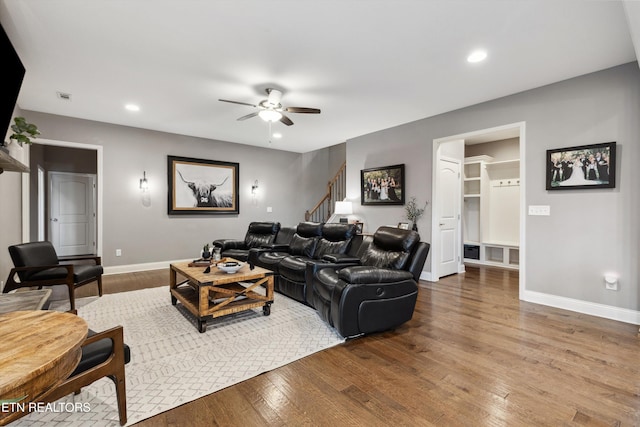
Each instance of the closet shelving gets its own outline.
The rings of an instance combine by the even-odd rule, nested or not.
[[[464,209],[463,226],[465,263],[491,265],[517,269],[519,265],[519,159],[495,161],[491,156],[475,156],[465,158],[464,173]]]

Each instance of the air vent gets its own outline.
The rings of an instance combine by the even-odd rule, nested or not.
[[[71,94],[67,93],[60,92],[56,92],[58,98],[67,101],[71,101]]]

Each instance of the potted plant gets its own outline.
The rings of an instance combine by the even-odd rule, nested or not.
[[[210,247],[208,243],[203,246],[202,254],[202,258],[206,260],[210,259],[211,257]]]
[[[8,149],[9,155],[20,162],[23,162],[24,154],[22,144],[30,144],[34,141],[30,140],[40,135],[36,125],[28,123],[24,117],[15,117],[14,122],[11,126],[12,133],[9,138],[9,142],[4,144]]]
[[[413,223],[412,229],[415,231],[418,231],[417,224],[418,219],[425,213],[426,207],[428,203],[426,201],[424,207],[420,208],[417,203],[416,197],[411,197],[407,204],[405,206],[406,218]]]
[[[15,117],[13,126],[11,124],[11,129],[14,133],[9,137],[10,141],[15,141],[21,146],[24,144],[31,144],[32,142],[31,138],[36,138],[40,133],[36,125],[31,123],[28,123],[24,117]]]

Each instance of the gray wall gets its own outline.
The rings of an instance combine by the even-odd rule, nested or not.
[[[431,200],[432,147],[434,139],[520,122],[526,122],[525,177],[526,205],[551,205],[551,216],[528,216],[526,223],[526,288],[530,291],[635,310],[640,308],[638,267],[640,194],[638,190],[640,155],[640,72],[636,62],[602,71],[363,136],[347,141],[348,193],[355,202],[359,196],[359,171],[364,168],[401,163],[406,163],[407,195],[415,195],[422,200]],[[615,189],[549,191],[545,190],[546,150],[550,149],[611,141],[617,141],[617,181]],[[356,204],[353,209],[366,221],[369,231],[403,217],[402,207],[373,207]],[[620,275],[619,292],[605,291],[603,276],[607,272],[614,272]],[[431,241],[430,223],[423,219],[420,223],[420,233],[424,241]]]
[[[28,111],[23,114],[32,122],[37,123],[43,139],[99,145],[103,147],[104,160],[103,241],[103,263],[107,266],[127,265],[196,257],[203,244],[218,238],[243,238],[249,222],[260,220],[280,221],[284,225],[294,225],[304,219],[304,212],[308,207],[299,195],[304,194],[313,200],[322,197],[312,188],[307,188],[304,178],[309,173],[325,182],[336,172],[329,170],[329,148],[303,156],[296,153],[151,131]],[[235,162],[240,163],[240,214],[212,216],[167,216],[167,155],[172,155]],[[0,175],[0,191],[8,193],[5,200],[12,204],[10,210],[3,202],[1,214],[9,216],[9,221],[3,221],[1,243],[4,247],[21,240],[19,173]],[[143,206],[138,184],[144,170],[146,171],[151,193],[151,207]],[[3,269],[0,273],[0,277],[6,277],[11,264],[7,257],[0,257]],[[304,156],[327,158],[323,163],[304,162]],[[251,194],[251,186],[255,180],[259,180],[259,189],[255,198]],[[122,257],[115,257],[115,249],[122,249]],[[267,207],[272,207],[273,213],[267,213]]]

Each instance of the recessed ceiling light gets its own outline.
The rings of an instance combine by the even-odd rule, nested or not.
[[[274,133],[273,134],[272,136],[277,139],[283,138],[281,137],[284,136],[280,133],[276,133],[278,132]]]
[[[467,57],[467,61],[471,63],[475,63],[483,61],[487,56],[487,52],[483,50],[477,50],[473,52]]]
[[[125,108],[130,111],[139,111],[140,109],[141,108],[137,105],[133,104],[127,104],[126,106],[125,104]]]

